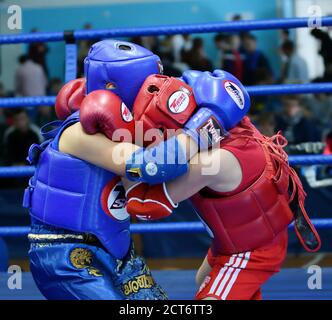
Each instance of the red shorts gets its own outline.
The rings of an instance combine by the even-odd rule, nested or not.
[[[213,256],[210,249],[207,256],[208,262],[212,269],[209,274],[204,280],[199,290],[196,295],[196,299],[203,299],[208,297],[212,297],[221,300],[258,300],[262,299],[261,292],[261,286],[274,274],[278,272],[286,256],[288,240],[287,229],[276,238],[274,242],[266,247],[247,252],[230,255],[223,255]]]

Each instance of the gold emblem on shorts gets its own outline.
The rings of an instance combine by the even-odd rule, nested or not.
[[[91,265],[93,261],[93,255],[91,251],[87,249],[83,248],[76,248],[71,251],[70,256],[70,260],[73,266],[78,269],[87,269],[87,270],[89,274],[97,277],[98,276],[102,276],[102,274],[99,269],[96,268],[92,266]]]
[[[74,267],[78,268],[79,269],[85,268],[91,265],[92,261],[92,253],[90,250],[83,248],[76,248],[72,250],[70,254],[70,260]]]
[[[89,274],[96,277],[100,277],[104,275],[100,272],[100,270],[94,267],[90,267],[87,269]]]
[[[143,275],[135,277],[134,280],[131,280],[124,284],[122,289],[125,295],[128,296],[129,294],[136,293],[140,290],[143,289],[149,289],[155,285],[155,282],[152,276],[147,275],[143,274]]]

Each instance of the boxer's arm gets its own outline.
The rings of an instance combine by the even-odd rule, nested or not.
[[[213,149],[215,150],[202,152],[193,157],[190,163],[190,170],[184,175],[166,184],[151,186],[146,184],[134,185],[128,181],[124,180],[124,185],[127,190],[127,211],[131,214],[147,220],[159,219],[170,215],[178,202],[188,199],[203,188],[207,186],[215,190],[225,192],[233,190],[239,185],[242,179],[242,173],[240,165],[238,161],[233,154],[226,150],[220,149]]]
[[[190,71],[191,78],[196,79],[188,82],[193,82],[193,90],[184,83],[177,79],[158,76],[150,76],[144,83],[134,105],[135,120],[145,119],[151,129],[151,123],[157,123],[162,129],[173,128],[175,122],[177,127],[184,127],[183,131],[189,138],[182,134],[173,137],[148,149],[141,149],[134,153],[133,157],[127,162],[127,179],[137,182],[148,181],[151,185],[170,181],[185,174],[188,170],[187,161],[198,152],[209,149],[215,145],[219,145],[220,141],[228,135],[227,131],[233,128],[248,112],[250,105],[250,98],[244,87],[235,77],[228,73],[217,69],[214,73]],[[175,112],[172,102],[169,106],[169,102],[175,92],[182,92],[182,100],[173,100],[177,107]],[[184,122],[190,113],[194,111],[196,104],[201,108],[185,123]],[[173,162],[168,161],[171,157]],[[166,156],[171,154],[173,157]],[[159,165],[159,172],[157,166]]]
[[[114,142],[105,136],[104,134],[98,133],[92,135],[85,133],[80,123],[76,123],[65,130],[61,136],[59,143],[59,147],[60,151],[64,152],[115,173],[121,176],[125,175],[126,162],[139,147],[133,144],[124,142]]]
[[[133,159],[134,153],[137,166],[133,166],[147,173],[140,179],[144,182],[150,182],[150,175],[148,171],[153,165],[154,173],[154,178],[164,181],[169,174],[173,177],[177,177],[183,168],[188,166],[186,158],[181,162],[170,163],[163,161],[159,162],[154,161],[154,154],[153,150],[147,150],[122,141],[132,142],[134,136],[135,126],[133,118],[129,110],[124,104],[119,97],[111,92],[104,90],[96,90],[83,98],[81,102],[74,105],[79,105],[80,113],[80,123],[67,128],[60,139],[60,150],[96,165],[104,168],[122,176],[128,173],[128,161]],[[58,112],[63,111],[64,115],[73,110],[67,106],[67,102],[75,95],[70,91],[69,94],[64,93],[62,99],[57,98],[58,104]],[[158,148],[162,154],[157,155],[164,159],[164,155],[173,152],[178,157],[178,145],[169,141]],[[140,155],[144,156],[142,159],[137,156],[137,151],[141,151]],[[77,89],[73,91],[76,93]]]
[[[192,158],[190,162],[190,169],[187,174],[166,184],[167,190],[170,197],[175,203],[180,202],[189,198],[205,187],[209,187],[215,190],[223,191],[224,192],[233,190],[240,184],[242,177],[242,173],[240,165],[235,156],[229,151],[222,149],[214,149],[210,151],[204,151]]]

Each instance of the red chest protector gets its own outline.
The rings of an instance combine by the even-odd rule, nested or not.
[[[213,234],[212,251],[214,255],[223,254],[230,254],[254,250],[272,243],[278,234],[286,228],[295,219],[296,231],[303,246],[309,251],[317,251],[320,246],[320,240],[306,213],[304,206],[305,193],[296,172],[288,164],[288,157],[283,149],[288,142],[280,133],[270,138],[262,136],[246,116],[237,127],[231,130],[231,136],[222,142],[220,147],[229,150],[235,154],[241,165],[243,173],[243,180],[240,186],[232,192],[222,193],[206,188],[191,198],[196,209]],[[258,173],[254,177],[244,166],[255,166],[255,159],[261,159],[261,169],[257,166]],[[245,161],[241,158],[246,150],[251,153],[249,162],[247,154]],[[290,209],[290,202],[296,203],[296,209]]]

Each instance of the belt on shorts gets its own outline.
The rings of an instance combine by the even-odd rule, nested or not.
[[[103,247],[97,237],[90,233],[80,233],[69,230],[59,228],[44,224],[32,224],[30,233],[28,235],[28,240],[32,243],[36,244],[41,243],[80,243],[98,246]]]

